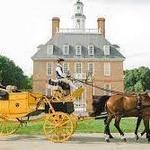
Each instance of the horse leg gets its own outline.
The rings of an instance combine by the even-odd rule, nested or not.
[[[141,134],[142,137],[146,132],[145,128],[144,130]]]
[[[124,134],[120,127],[120,123],[121,117],[120,116],[116,116],[115,118],[115,122],[114,125],[119,132],[125,142],[127,141],[125,136],[124,135]]]
[[[139,138],[138,133],[138,129],[141,122],[142,118],[140,115],[137,120],[135,132],[136,140],[140,139]]]
[[[144,119],[143,119],[146,133],[146,137],[148,140],[149,143],[150,141],[150,136],[149,123],[149,118],[148,117],[144,117]]]
[[[110,131],[111,130],[108,130],[108,134],[110,139],[115,138],[111,135]],[[104,125],[108,124],[107,123],[107,120],[108,118],[107,116],[104,120]]]
[[[106,121],[104,133],[105,135],[105,141],[108,142],[109,142],[109,138],[110,130],[109,126],[111,121],[113,117],[111,114],[110,117],[109,115]]]

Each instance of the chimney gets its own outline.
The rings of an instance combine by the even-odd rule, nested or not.
[[[98,18],[97,20],[98,28],[98,32],[100,32],[105,38],[105,18]]]
[[[53,17],[52,20],[52,38],[59,30],[60,19],[57,17]]]

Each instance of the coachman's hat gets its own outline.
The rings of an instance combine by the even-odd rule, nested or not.
[[[62,58],[58,58],[57,61],[58,62],[64,61],[64,59]]]

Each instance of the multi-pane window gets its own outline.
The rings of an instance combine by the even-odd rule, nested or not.
[[[82,73],[82,64],[80,63],[76,63],[76,72],[77,74]]]
[[[104,45],[103,49],[104,51],[104,55],[110,55],[110,45]]]
[[[76,55],[79,56],[81,55],[81,45],[76,45]]]
[[[104,63],[104,76],[110,76],[111,74],[111,64],[109,62],[105,62],[107,63]]]
[[[69,64],[68,63],[64,63],[63,66],[64,73],[67,74],[69,70]]]
[[[104,86],[105,92],[104,90],[104,95],[111,95],[111,84],[109,83],[105,83]]]
[[[53,55],[53,51],[54,47],[53,45],[47,45],[47,54],[49,55]]]
[[[69,45],[63,45],[63,55],[69,55]]]
[[[47,74],[49,77],[52,73],[52,64],[51,63],[47,63]]]
[[[88,55],[93,56],[94,54],[94,45],[89,45],[88,48]]]
[[[91,74],[95,73],[94,72],[94,64],[92,63],[88,63],[88,72]]]

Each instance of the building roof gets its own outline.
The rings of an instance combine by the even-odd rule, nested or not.
[[[59,57],[71,59],[71,58],[75,59],[84,58],[103,59],[110,58],[115,59],[124,60],[125,58],[114,46],[103,37],[103,35],[96,33],[56,33],[54,37],[49,40],[46,44],[38,46],[38,51],[34,54],[32,58],[33,60],[42,59],[46,59],[57,58]],[[76,51],[75,49],[76,45],[81,45],[82,47],[82,52],[81,56],[76,56]],[[94,55],[92,56],[88,55],[88,45],[90,45],[90,44],[94,45]],[[110,45],[110,55],[106,56],[104,53],[103,49],[104,45]],[[53,55],[51,55],[47,54],[47,45],[54,45]],[[63,55],[63,45],[64,45],[67,44],[69,45],[69,55]]]

